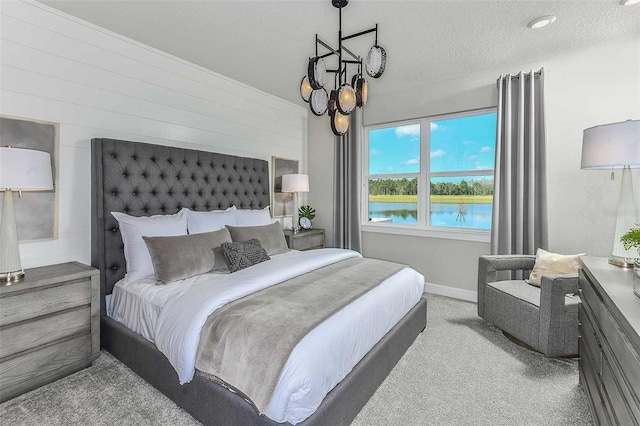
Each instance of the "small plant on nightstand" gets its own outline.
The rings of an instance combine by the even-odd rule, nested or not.
[[[315,217],[315,209],[314,209],[307,205],[300,207],[298,211],[299,217],[299,225],[305,230],[309,230],[312,226],[311,222]]]
[[[635,249],[637,255],[640,255],[640,225],[636,225],[638,226],[630,229],[621,239],[621,241],[625,249],[628,250]],[[634,264],[634,292],[636,296],[640,297],[640,257],[636,256]]]

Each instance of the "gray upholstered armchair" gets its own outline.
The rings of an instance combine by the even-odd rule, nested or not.
[[[511,280],[497,281],[497,271],[532,270],[535,263],[535,255],[487,255],[479,257],[478,294],[478,315],[529,346],[549,357],[574,355],[578,353],[578,305],[580,301],[578,296],[566,297],[565,293],[578,293],[578,274],[562,275],[543,275],[540,288],[531,285],[522,280]]]

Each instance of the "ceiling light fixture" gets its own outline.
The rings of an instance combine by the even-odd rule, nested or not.
[[[621,5],[626,6],[631,6],[640,3],[640,0],[621,0],[620,3]]]
[[[539,29],[547,26],[552,23],[556,20],[556,17],[552,15],[547,15],[549,16],[543,16],[535,19],[528,24],[528,27],[532,29]]]
[[[307,67],[307,75],[303,77],[300,86],[300,93],[303,100],[308,103],[313,114],[319,116],[328,111],[333,133],[338,136],[342,136],[348,131],[349,123],[349,115],[358,107],[365,106],[367,99],[368,85],[363,76],[363,59],[353,53],[343,45],[344,41],[375,32],[375,41],[368,53],[364,67],[368,76],[376,79],[382,76],[385,70],[387,57],[385,49],[378,45],[378,26],[346,36],[342,36],[342,8],[348,4],[348,0],[332,0],[332,5],[339,9],[338,49],[335,49],[316,36],[315,56],[310,58]],[[327,73],[334,73],[334,89],[329,92],[324,88]],[[336,55],[338,61],[335,69],[327,69],[323,59]],[[327,49],[328,53],[320,55],[317,50],[319,45]],[[353,76],[349,82],[347,77],[348,74]],[[343,59],[347,55],[353,59]]]

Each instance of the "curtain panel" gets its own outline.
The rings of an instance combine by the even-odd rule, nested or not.
[[[537,248],[548,249],[547,175],[546,166],[546,135],[544,101],[544,68],[537,72],[533,72],[502,76],[498,80],[497,137],[491,243],[491,254],[535,254]]]
[[[335,159],[334,218],[334,247],[350,249],[357,251],[361,251],[360,216],[360,158],[362,131],[362,113],[359,107],[350,116],[350,123],[348,132],[343,136],[335,138]]]

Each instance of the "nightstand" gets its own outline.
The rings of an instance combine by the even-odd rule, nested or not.
[[[99,270],[76,262],[26,269],[24,280],[8,285],[0,285],[0,403],[89,366],[99,355],[100,329]]]
[[[306,231],[299,231],[297,234],[290,230],[285,230],[285,237],[289,248],[293,250],[307,250],[320,248],[324,248],[324,229],[314,229]]]

